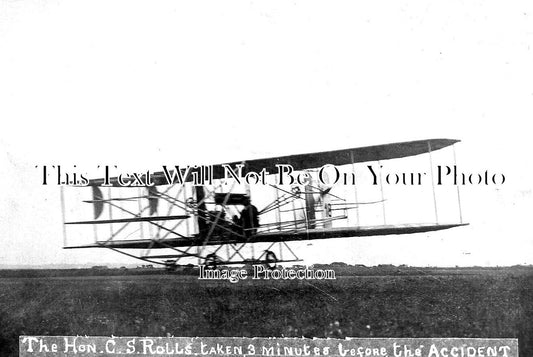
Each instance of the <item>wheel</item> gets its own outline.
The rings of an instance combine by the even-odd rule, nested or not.
[[[172,272],[176,272],[178,267],[175,260],[167,260],[163,263],[165,263],[165,267],[167,272],[171,273]]]
[[[267,250],[265,256],[265,265],[270,269],[275,269],[277,265],[278,260],[274,252]]]
[[[215,269],[220,263],[220,259],[216,254],[212,253],[212,254],[207,255],[205,259],[205,266],[210,269]]]
[[[192,209],[195,209],[197,205],[197,204],[193,197],[188,197],[185,202],[186,206]]]

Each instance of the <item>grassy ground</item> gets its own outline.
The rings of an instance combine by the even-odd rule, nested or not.
[[[83,277],[0,278],[0,356],[15,356],[18,352],[18,335],[100,335],[131,336],[136,335],[159,336],[168,334],[178,336],[294,336],[317,337],[335,336],[382,337],[510,337],[519,338],[521,356],[533,356],[533,273],[517,273],[505,272],[468,275],[426,275],[351,277],[340,277],[334,282],[300,281],[243,281],[237,284],[199,281],[194,277],[172,275]],[[330,327],[336,320],[340,329]]]

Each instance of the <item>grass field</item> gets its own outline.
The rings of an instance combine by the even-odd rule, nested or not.
[[[294,336],[317,337],[335,336],[382,337],[504,337],[519,338],[520,356],[533,356],[533,274],[530,270],[517,272],[509,270],[485,271],[474,274],[414,274],[394,276],[343,276],[332,282],[308,281],[242,281],[235,285],[224,281],[211,282],[199,281],[194,277],[172,275],[0,278],[0,356],[14,356],[18,354],[18,335],[68,335],[163,336],[168,334],[178,336]],[[339,328],[330,328],[337,320]]]

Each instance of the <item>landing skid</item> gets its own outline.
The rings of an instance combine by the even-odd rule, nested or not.
[[[271,244],[257,257],[254,256],[254,244],[250,243],[244,243],[232,245],[226,245],[227,249],[224,251],[220,245],[213,251],[206,254],[205,249],[200,250],[196,253],[189,253],[188,250],[175,254],[144,256],[140,259],[152,260],[153,259],[165,259],[164,264],[169,270],[173,270],[176,266],[180,265],[181,258],[198,258],[199,264],[202,264],[209,268],[216,268],[221,266],[240,265],[264,265],[271,269],[275,269],[279,263],[301,262],[302,261],[285,242],[276,242]],[[245,246],[252,246],[252,255],[247,258],[242,251]],[[273,250],[277,244],[279,257]]]

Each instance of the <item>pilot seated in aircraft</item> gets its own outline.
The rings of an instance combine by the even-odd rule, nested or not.
[[[259,213],[256,207],[252,205],[249,197],[245,197],[243,201],[244,208],[241,212],[241,218],[240,216],[239,221],[244,231],[244,235],[247,237],[257,234],[257,229],[259,226]]]

